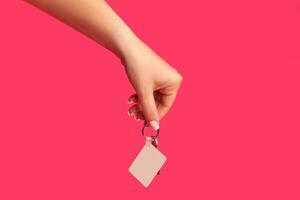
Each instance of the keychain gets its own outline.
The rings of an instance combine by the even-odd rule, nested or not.
[[[166,160],[166,158],[158,149],[158,142],[157,138],[160,132],[160,130],[159,129],[155,131],[155,135],[147,136],[145,134],[145,129],[147,128],[146,123],[145,123],[142,129],[142,134],[144,138],[145,136],[146,141],[144,146],[133,162],[129,168],[129,172],[139,181],[146,187],[148,187],[156,175],[160,174],[160,170]]]
[[[156,131],[156,135],[152,136],[150,136],[151,140],[151,144],[156,148],[158,149],[158,142],[157,138],[159,135],[160,129],[157,129]],[[142,132],[143,138],[144,136],[147,140],[147,136],[146,138],[144,131],[147,126],[146,127],[146,122],[145,121],[143,128],[142,127]],[[160,169],[157,174],[158,176],[160,173]]]

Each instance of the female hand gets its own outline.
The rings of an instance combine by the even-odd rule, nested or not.
[[[177,92],[180,86],[182,79],[181,75],[173,68],[156,54],[146,45],[141,41],[138,38],[125,23],[111,8],[105,1],[93,0],[53,0],[49,1],[41,0],[25,0],[59,19],[65,23],[73,27],[113,52],[121,59],[125,67],[128,77],[136,92],[128,99],[131,106],[128,113],[136,119],[143,119],[155,129],[159,129],[159,121],[168,111],[171,107],[176,97]]]
[[[129,80],[135,89],[136,93],[130,96],[128,102],[131,106],[128,111],[128,114],[138,120],[144,120],[155,130],[159,128],[159,121],[170,109],[176,97],[177,93],[182,81],[182,77],[179,73],[141,41],[138,41],[126,54],[123,61]]]

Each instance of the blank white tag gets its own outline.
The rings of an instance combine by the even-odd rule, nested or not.
[[[166,161],[166,157],[156,148],[151,144],[151,139],[150,141],[148,137],[144,146],[138,155],[129,168],[129,172],[139,181],[146,187],[148,187],[158,172],[165,162]]]

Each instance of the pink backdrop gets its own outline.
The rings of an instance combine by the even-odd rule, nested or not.
[[[118,60],[109,52],[77,32],[24,2],[11,0],[2,2],[0,9],[0,163],[0,199],[40,199],[231,199],[300,199],[300,152],[299,138],[300,128],[300,78],[300,0],[264,1],[217,0],[207,1],[138,1],[109,1],[112,6],[136,32],[146,42],[184,75],[184,81],[176,103],[167,116],[161,122],[160,145],[168,160],[159,176],[147,190],[128,173],[129,166],[144,143],[140,130],[143,124],[134,121],[127,116],[127,98],[133,91]]]

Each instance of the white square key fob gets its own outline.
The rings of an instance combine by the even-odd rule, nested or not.
[[[151,144],[152,138],[146,137],[146,142],[144,146],[129,168],[129,172],[140,182],[146,187],[148,187],[161,168],[165,162],[166,161],[166,157],[155,147]]]

